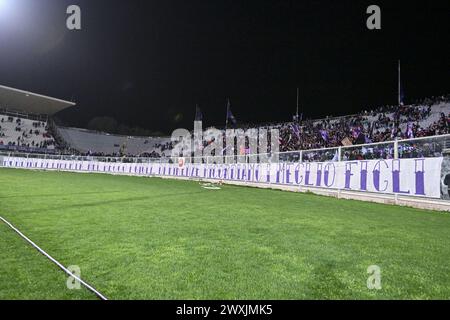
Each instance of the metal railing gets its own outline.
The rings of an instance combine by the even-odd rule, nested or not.
[[[221,163],[253,163],[278,162],[320,162],[339,161],[385,159],[420,158],[450,156],[450,134],[443,135],[376,143],[346,146],[327,148],[261,154],[231,155],[192,157],[187,156],[182,157],[185,163],[204,163],[208,164]],[[167,157],[159,158],[137,157],[82,156],[72,155],[60,155],[27,153],[16,151],[0,150],[0,156],[33,158],[76,161],[93,161],[117,163],[178,163],[180,157]]]
[[[26,113],[22,111],[17,111],[0,107],[0,118],[3,117],[12,117],[25,119],[35,121],[43,122],[47,122],[48,120],[48,116],[44,115],[40,115],[36,114]]]

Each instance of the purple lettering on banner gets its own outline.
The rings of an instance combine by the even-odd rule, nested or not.
[[[282,164],[278,164],[276,168],[275,181],[275,183],[278,183],[276,184],[280,183],[280,172],[281,168],[280,168]]]
[[[230,180],[234,180],[234,177],[235,167],[233,164],[230,169]]]
[[[314,184],[309,182],[311,169],[311,164],[309,163],[307,163],[305,167],[306,171],[305,172],[305,185],[308,186],[313,186]]]
[[[367,191],[367,175],[368,173],[367,169],[368,165],[368,161],[361,161],[361,165],[360,180],[360,190],[365,191]]]
[[[241,166],[238,164],[236,168],[236,180],[240,180],[241,178]]]
[[[402,191],[400,185],[400,160],[392,160],[392,167],[393,187],[393,192],[395,193],[399,193],[408,194],[410,193],[409,189],[408,191]]]
[[[291,180],[290,182],[291,170],[289,163],[287,166],[286,164],[285,173],[285,179],[284,183],[287,184],[292,184]]]
[[[241,180],[246,180],[247,178],[247,171],[245,167],[246,166],[242,166],[241,171]]]
[[[380,188],[381,170],[381,163],[382,163],[387,167],[385,168],[389,168],[389,167],[385,160],[380,160],[375,164],[373,172],[373,182],[375,190],[383,192],[387,190],[388,186],[388,182],[387,180],[383,181],[385,182],[385,187],[382,191]]]
[[[260,179],[260,174],[259,176],[260,170],[260,165],[258,164],[254,166],[253,177],[254,182],[260,182],[259,177]]]
[[[346,163],[345,164],[345,189],[351,189],[351,185],[350,187],[351,182],[351,178],[354,174],[352,172],[352,166],[359,164],[356,162],[348,162]]]
[[[223,179],[228,180],[228,172],[229,170],[226,166],[223,170]]]
[[[380,191],[380,172],[379,168],[378,171],[376,166],[375,165],[373,172],[373,182],[375,190]]]
[[[271,183],[271,168],[270,164],[267,164],[266,171],[266,183]]]
[[[425,195],[425,186],[424,188],[425,183],[424,179],[425,171],[425,159],[416,159],[415,162],[415,194],[418,195]]]
[[[218,169],[217,167],[217,173],[216,177],[219,179],[222,179],[223,170],[222,166],[219,165]]]
[[[246,166],[247,176],[247,181],[251,181],[252,179],[252,175],[253,167],[252,165],[248,165]]]
[[[300,165],[298,164],[295,166],[294,175],[295,184],[300,184],[302,181],[303,177],[301,176],[300,175]]]
[[[119,174],[128,172],[138,175],[151,175],[193,177],[227,180],[238,180],[243,182],[274,183],[289,185],[300,185],[331,188],[336,187],[363,191],[384,192],[417,196],[439,198],[440,193],[438,181],[440,174],[439,170],[433,170],[433,166],[438,167],[442,162],[442,158],[371,160],[364,160],[335,163],[331,162],[262,163],[220,164],[215,165],[207,164],[187,164],[182,168],[175,164],[139,164],[107,163],[92,161],[40,160],[8,157],[1,163],[6,167],[13,167],[31,169],[115,173]]]
[[[316,186],[320,187],[321,186],[322,170],[322,163],[318,163],[317,166],[317,171],[316,182]]]
[[[331,187],[334,183],[336,175],[336,172],[334,163],[329,163],[325,165],[324,172],[324,183],[326,187]],[[328,170],[332,167],[333,168],[333,172],[332,177],[333,177],[332,182],[328,182],[330,181],[330,170]]]

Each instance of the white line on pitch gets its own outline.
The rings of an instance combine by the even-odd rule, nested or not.
[[[13,230],[29,243],[42,254],[54,263],[61,269],[66,273],[72,277],[77,280],[82,284],[89,290],[99,297],[100,299],[104,300],[108,300],[107,298],[90,285],[74,274],[66,268],[59,262],[34,243],[34,242],[27,237],[10,223],[2,217],[0,215],[0,220],[2,221]]]

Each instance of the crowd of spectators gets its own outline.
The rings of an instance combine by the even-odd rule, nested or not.
[[[387,142],[391,141],[446,134],[450,133],[450,111],[440,114],[438,118],[435,111],[432,119],[433,110],[431,106],[443,103],[450,103],[450,95],[424,99],[411,105],[383,106],[363,111],[354,115],[335,117],[330,116],[320,120],[298,119],[291,122],[262,125],[244,125],[239,128],[247,129],[251,128],[278,129],[281,152],[289,152],[301,150],[315,150],[310,152],[304,151],[302,156],[304,161],[329,161],[337,157],[336,149],[331,149],[341,146],[347,146],[341,155],[342,160],[350,160],[380,158],[386,159],[395,156],[392,144],[353,148],[351,146],[356,145]],[[40,149],[55,145],[61,152],[84,156],[111,157],[143,157],[152,158],[169,157],[174,144],[170,141],[154,143],[151,139],[145,142],[152,145],[147,151],[138,155],[126,153],[126,148],[120,148],[120,151],[108,154],[92,151],[83,153],[70,148],[62,139],[58,139],[57,133],[42,122],[32,122],[33,129],[23,131],[20,118],[7,117],[0,120],[0,145],[4,145],[2,140],[5,136],[1,126],[5,122],[15,123],[16,131],[22,134],[14,141],[9,141],[5,145]],[[411,143],[400,144],[399,152],[403,157],[422,156],[424,150]],[[250,150],[248,143],[245,147],[234,151],[236,155],[248,154]],[[426,152],[440,152],[439,147],[433,148]],[[297,159],[299,155],[294,152],[289,157]],[[39,142],[34,142],[33,137],[41,137]],[[212,141],[206,141],[202,147],[206,147]],[[224,153],[227,148],[224,136]],[[269,129],[269,140],[271,139]]]
[[[22,118],[16,117],[8,116],[0,118],[0,146],[15,147],[20,147],[28,149],[46,149],[52,146],[55,147],[55,142],[52,136],[48,133],[48,129],[45,122],[37,121],[30,124],[33,128],[28,130],[28,128],[24,124]],[[17,138],[12,139],[5,133],[7,125],[7,123],[14,124],[14,128]]]
[[[346,144],[361,144],[379,142],[446,134],[450,132],[450,114],[441,113],[439,119],[424,127],[425,120],[431,115],[431,105],[437,102],[428,100],[428,104],[388,107],[383,107],[370,111],[364,111],[357,115],[335,118],[330,117],[320,120],[310,120],[281,124],[274,127],[279,129],[280,135],[280,151],[290,151],[336,147]],[[444,102],[450,102],[448,95]]]
[[[303,161],[330,161],[338,157],[336,149],[327,149],[346,145],[340,159],[347,160],[370,159],[387,159],[395,157],[392,141],[447,134],[450,133],[450,110],[446,109],[448,113],[441,113],[437,121],[435,116],[430,122],[432,111],[432,105],[438,105],[442,103],[450,104],[450,95],[432,98],[427,98],[412,105],[386,106],[379,107],[369,111],[365,110],[358,114],[340,117],[329,117],[318,120],[304,120],[275,124],[268,124],[256,128],[273,129],[278,129],[280,137],[280,151],[292,153],[281,155],[287,161],[297,160],[301,155],[294,151],[303,150],[314,150],[312,151],[304,151],[302,157]],[[443,148],[439,143],[419,145],[414,143],[399,143],[399,152],[401,157],[407,157],[439,154]],[[235,150],[235,154],[242,155],[250,152],[248,144],[241,150]],[[351,148],[350,146],[383,142],[387,144]],[[244,125],[239,128],[246,130],[255,126]],[[225,149],[230,148],[224,142]]]

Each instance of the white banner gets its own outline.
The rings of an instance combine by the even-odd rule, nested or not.
[[[342,162],[327,162],[263,164],[190,164],[128,163],[110,163],[90,161],[78,161],[14,158],[4,157],[1,164],[5,167],[46,170],[118,174],[142,176],[158,176],[194,178],[261,183],[297,186],[304,186],[359,191],[363,191],[435,198],[441,198],[441,167],[443,158],[431,158],[387,160],[366,160]]]

